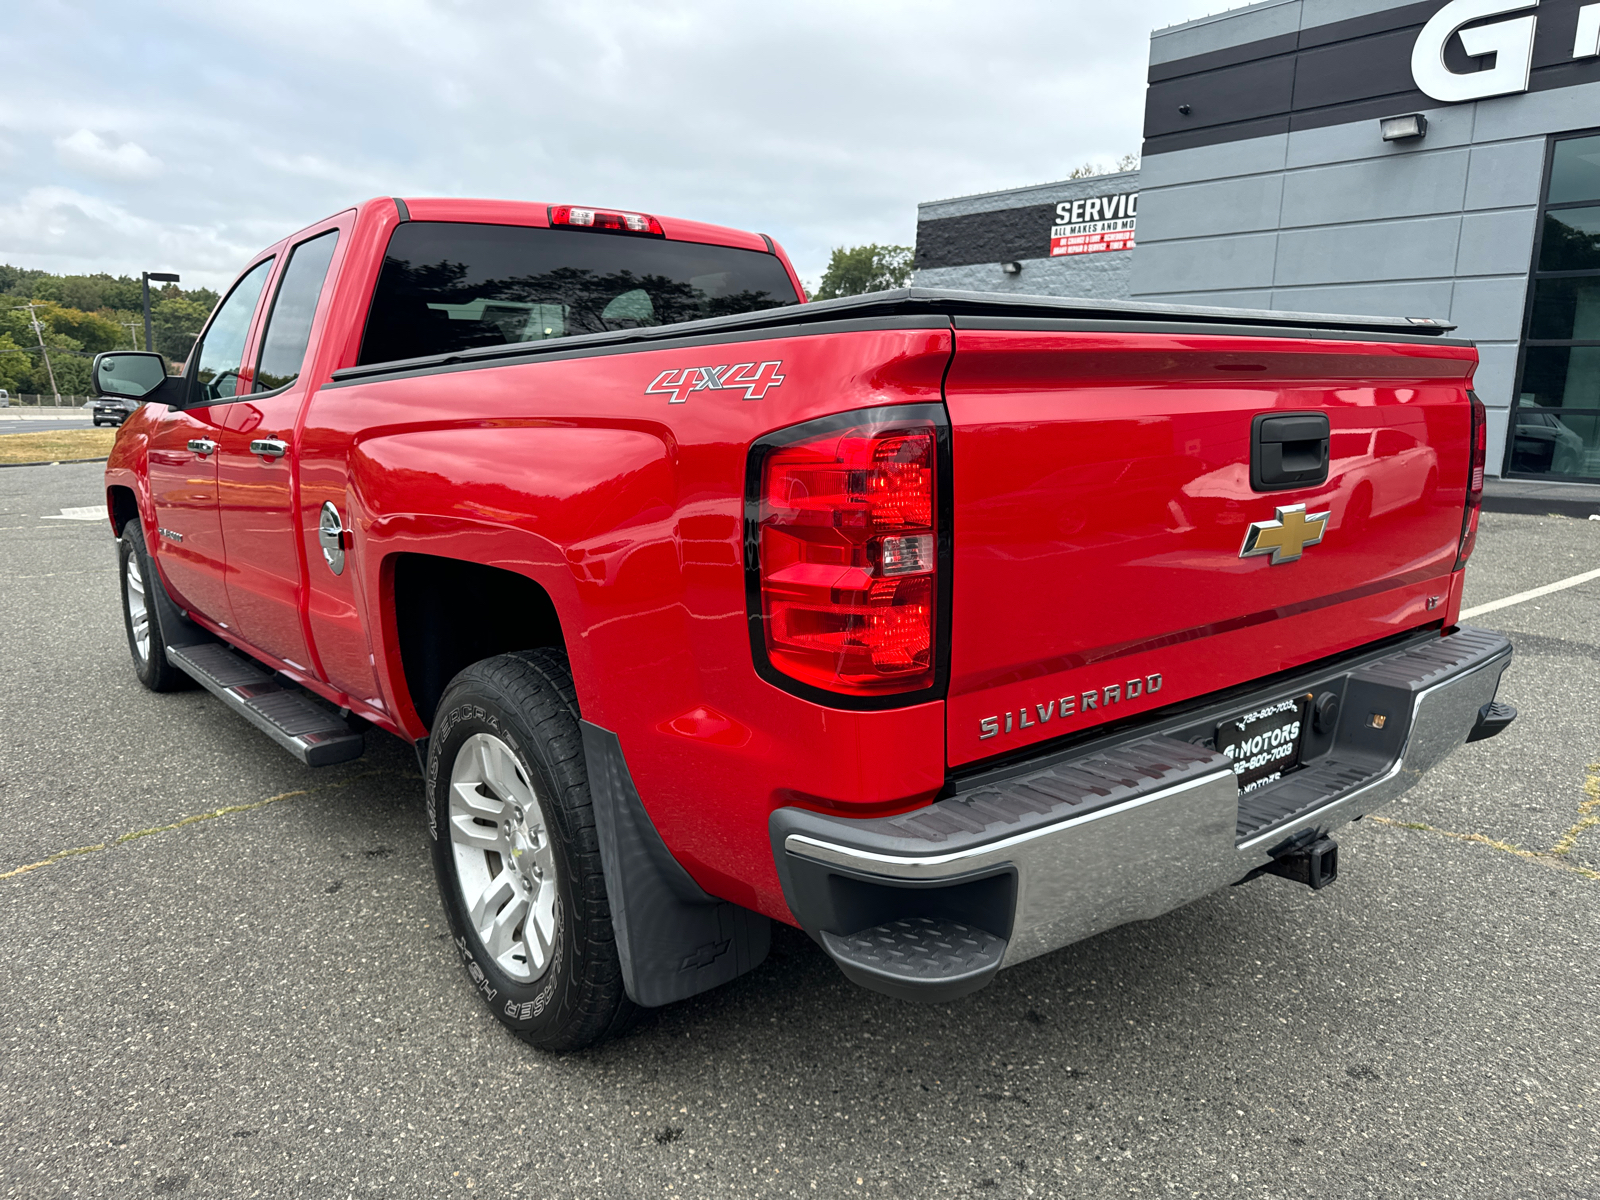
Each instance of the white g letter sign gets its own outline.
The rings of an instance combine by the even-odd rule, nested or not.
[[[1538,0],[1451,0],[1425,24],[1412,50],[1411,69],[1417,88],[1433,99],[1444,102],[1458,102],[1528,90],[1536,18],[1533,14],[1464,30],[1460,27],[1473,21],[1537,6]],[[1466,53],[1474,58],[1495,54],[1495,64],[1491,69],[1460,74],[1451,71],[1444,63],[1444,48],[1458,31]]]

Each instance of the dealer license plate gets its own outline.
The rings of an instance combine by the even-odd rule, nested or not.
[[[1220,752],[1232,759],[1241,795],[1271,783],[1299,764],[1304,729],[1311,699],[1309,694],[1275,702],[1219,724],[1216,733],[1216,744]]]

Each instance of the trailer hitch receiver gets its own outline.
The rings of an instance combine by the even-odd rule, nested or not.
[[[1324,836],[1312,842],[1281,855],[1261,869],[1265,873],[1277,875],[1306,885],[1317,891],[1338,879],[1338,846],[1332,839]]]

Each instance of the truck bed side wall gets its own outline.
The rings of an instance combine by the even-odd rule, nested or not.
[[[943,703],[877,713],[835,710],[802,701],[759,679],[751,668],[742,556],[744,464],[750,441],[773,429],[846,409],[937,401],[952,342],[947,320],[932,328],[854,329],[812,336],[686,345],[611,355],[561,356],[487,370],[453,371],[327,388],[316,394],[305,422],[306,445],[331,462],[348,446],[347,504],[360,563],[362,623],[384,634],[377,658],[404,732],[421,737],[427,730],[406,697],[382,563],[404,552],[454,557],[514,570],[543,586],[558,612],[585,719],[616,733],[641,796],[664,839],[702,887],[717,895],[788,921],[767,838],[768,813],[788,804],[879,811],[905,808],[931,798],[944,781]],[[663,370],[779,360],[784,382],[754,401],[728,391],[696,391],[679,404],[645,390]]]

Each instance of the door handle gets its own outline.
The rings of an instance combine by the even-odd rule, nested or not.
[[[1330,420],[1324,412],[1259,414],[1252,420],[1251,443],[1251,487],[1258,492],[1321,486],[1328,478],[1330,454]]]
[[[279,459],[288,451],[288,445],[283,441],[272,438],[252,440],[250,444],[251,452],[265,459]]]
[[[201,457],[206,457],[214,453],[217,448],[217,443],[207,439],[192,439],[187,442],[187,448],[192,452]]]

